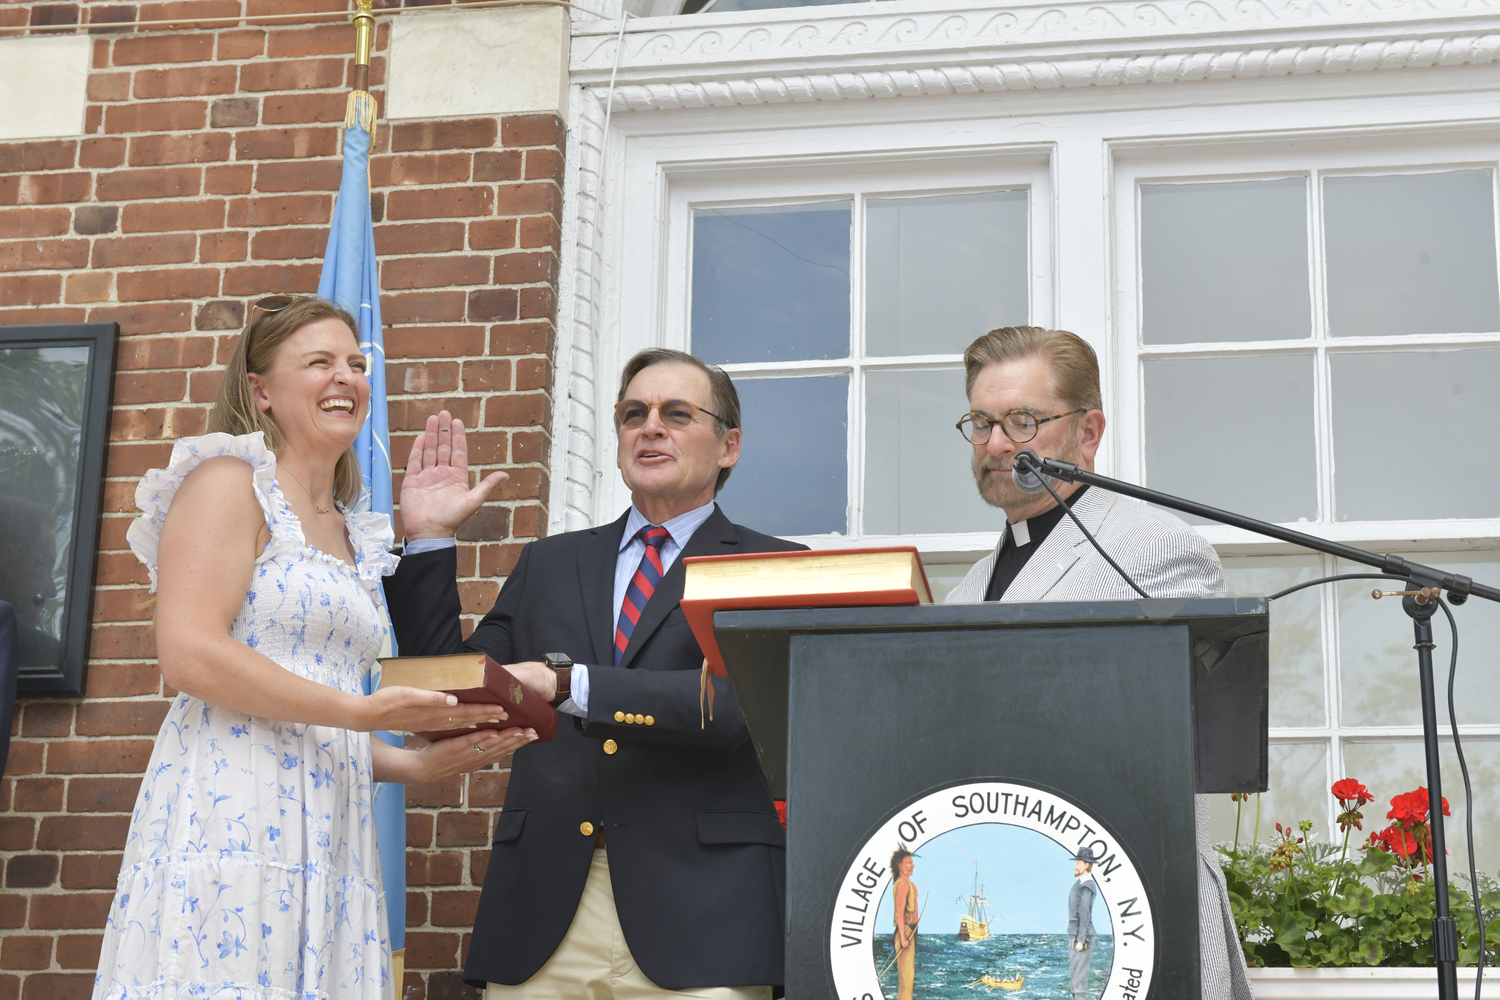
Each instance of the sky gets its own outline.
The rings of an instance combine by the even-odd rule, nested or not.
[[[1044,836],[1019,827],[1000,824],[978,824],[947,832],[918,849],[912,878],[925,910],[920,928],[926,933],[957,934],[960,917],[968,910],[961,898],[973,891],[976,858],[981,884],[989,899],[990,934],[1060,934],[1066,932],[1068,892],[1075,880],[1071,853]],[[894,927],[892,892],[889,885],[881,898],[876,926],[881,933]],[[1109,934],[1109,919],[1103,900],[1096,896],[1093,921],[1097,933]]]

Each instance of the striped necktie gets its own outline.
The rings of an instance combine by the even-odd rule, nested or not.
[[[619,613],[614,641],[614,665],[620,663],[641,614],[665,574],[660,550],[671,535],[663,526],[645,525],[637,535],[646,543],[643,557],[626,590]]]

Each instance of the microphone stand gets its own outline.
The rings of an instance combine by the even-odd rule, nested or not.
[[[1432,662],[1433,638],[1431,619],[1438,606],[1435,596],[1445,591],[1451,604],[1461,605],[1472,595],[1500,603],[1500,589],[1474,582],[1471,578],[1409,561],[1393,554],[1381,555],[1087,471],[1070,462],[1041,457],[1029,448],[1017,454],[1014,465],[1034,475],[1086,484],[1267,536],[1368,566],[1408,580],[1401,606],[1413,620],[1422,703],[1423,735],[1429,796],[1432,866],[1435,891],[1434,946],[1440,1000],[1457,1000],[1457,975],[1458,943],[1456,926],[1450,912],[1435,693]]]

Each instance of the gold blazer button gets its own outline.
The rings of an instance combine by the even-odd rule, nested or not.
[[[616,742],[613,739],[604,741],[603,748],[604,752],[609,755],[616,753],[618,746]]]
[[[618,723],[626,721],[626,714],[621,711],[617,711],[614,715],[614,720]]]
[[[654,717],[650,715],[646,715],[644,718],[644,724],[648,726],[653,726],[655,721]]]
[[[592,836],[595,832],[595,826],[590,822],[586,821],[581,823],[579,828],[582,835],[587,836]]]

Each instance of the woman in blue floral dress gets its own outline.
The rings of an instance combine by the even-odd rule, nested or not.
[[[450,728],[494,720],[492,707],[463,705],[438,692],[389,687],[364,696],[360,684],[381,646],[380,579],[397,565],[389,517],[349,510],[360,493],[359,469],[351,448],[369,406],[369,388],[351,317],[331,303],[295,298],[284,308],[258,316],[235,348],[206,435],[177,441],[168,468],[147,473],[136,492],[143,515],[129,528],[128,542],[150,571],[156,606],[157,648],[163,679],[180,692],[165,718],[137,800],[95,983],[96,998],[390,998],[395,994],[371,805],[376,781],[425,782],[488,766],[536,737],[530,730],[481,730],[412,751],[370,740],[370,731]],[[474,489],[481,498],[501,480],[495,473]]]

